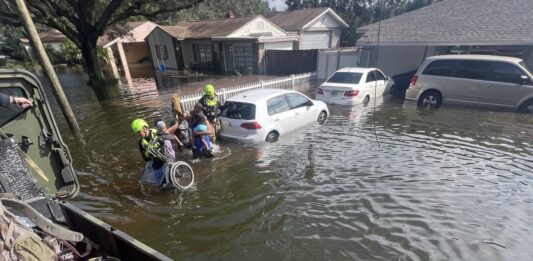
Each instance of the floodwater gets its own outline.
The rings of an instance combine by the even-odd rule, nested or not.
[[[81,192],[75,203],[86,211],[139,239],[150,246],[177,260],[493,260],[530,260],[533,255],[533,122],[533,118],[509,112],[487,111],[463,107],[445,106],[435,111],[418,110],[412,104],[386,98],[369,107],[330,107],[331,116],[325,126],[312,126],[292,133],[275,144],[254,147],[221,142],[221,152],[215,159],[191,163],[195,171],[196,183],[195,188],[182,194],[139,189],[138,179],[144,164],[137,150],[135,135],[130,132],[130,122],[138,116],[151,120],[170,117],[170,97],[176,90],[156,91],[148,83],[109,101],[98,103],[80,75],[64,74],[60,76],[85,136],[86,145],[82,146],[73,139],[61,120],[64,136],[70,147],[81,185]],[[315,145],[315,163],[312,168],[307,161],[307,148],[310,143]],[[180,153],[181,157],[188,160],[190,154]]]

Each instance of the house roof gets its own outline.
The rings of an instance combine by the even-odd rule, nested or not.
[[[533,16],[531,12],[533,8],[533,0],[446,0],[385,20],[381,22],[380,44],[385,45],[516,45],[533,44]],[[378,35],[378,24],[376,23],[357,29],[364,35],[359,39],[358,44],[364,44],[376,45]]]
[[[57,30],[50,30],[40,33],[39,32],[39,37],[43,43],[62,42],[66,39],[67,39],[67,37]],[[29,40],[26,38],[22,38],[19,40],[23,43],[29,43]]]
[[[45,43],[59,42],[60,43],[67,39],[67,38],[64,34],[57,30],[53,29],[53,30],[46,31],[38,34],[42,42]],[[108,35],[104,34],[104,35],[98,38],[97,45],[99,47],[101,47],[115,39],[110,39]],[[150,21],[139,21],[135,22],[128,22],[125,26],[131,30],[132,30]],[[20,41],[25,44],[29,44],[29,40],[26,38],[20,38]]]
[[[252,20],[259,16],[250,16],[246,17],[232,18],[226,19],[204,20],[187,21],[181,22],[174,26],[158,26],[163,30],[178,39],[193,38],[203,38],[222,37],[226,37]]]
[[[344,21],[330,8],[325,7],[323,8],[318,8],[302,9],[293,11],[279,12],[275,12],[264,14],[263,16],[273,23],[287,31],[294,31],[303,29],[312,22],[320,16],[326,13],[330,13],[343,27],[348,27],[348,24]]]

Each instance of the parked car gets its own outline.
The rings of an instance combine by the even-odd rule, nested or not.
[[[507,108],[523,112],[533,113],[533,76],[527,66],[522,59],[512,57],[485,55],[444,55],[427,58],[412,79],[406,94],[406,99],[417,101],[418,106],[438,108],[444,103],[467,104],[494,107]]]
[[[329,110],[324,102],[312,100],[300,92],[288,90],[272,89],[250,91],[230,98],[225,103],[220,116],[221,126],[221,137],[228,138],[248,143],[276,142],[281,135],[301,128],[309,124],[316,123],[323,124],[329,115]]]
[[[366,105],[375,94],[378,97],[388,93],[395,83],[391,78],[386,76],[382,71],[376,68],[370,68],[350,67],[348,68],[344,68],[337,71],[317,89],[316,99],[324,101],[327,103],[335,104],[348,105],[361,104]]]

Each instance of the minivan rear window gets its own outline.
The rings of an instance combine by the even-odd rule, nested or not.
[[[362,76],[362,73],[348,72],[337,72],[331,76],[327,81],[329,83],[342,83],[353,84],[357,84],[359,83]]]
[[[255,119],[256,106],[254,104],[238,102],[231,102],[229,101],[224,104],[224,108],[221,113],[221,116],[224,117],[234,119],[251,120]]]
[[[449,76],[452,74],[456,60],[436,60],[427,65],[422,74],[426,75],[443,76]]]

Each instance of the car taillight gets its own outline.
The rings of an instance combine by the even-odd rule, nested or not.
[[[324,93],[322,89],[320,88],[317,89],[317,94],[323,94]]]
[[[414,86],[416,85],[418,77],[417,75],[414,75],[411,79],[409,87]]]
[[[251,122],[247,123],[243,123],[239,126],[245,129],[260,129],[262,128],[260,124],[256,122]]]
[[[359,90],[353,90],[349,91],[346,91],[344,94],[344,96],[353,97],[358,95],[359,94]]]

